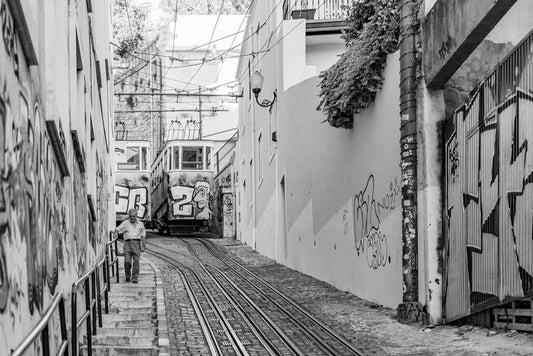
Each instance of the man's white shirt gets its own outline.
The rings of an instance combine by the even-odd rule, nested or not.
[[[145,238],[146,236],[144,225],[141,221],[137,220],[135,224],[132,224],[129,219],[124,221],[118,226],[117,231],[124,234],[124,240],[128,240]]]

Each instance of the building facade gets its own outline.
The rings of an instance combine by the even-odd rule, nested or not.
[[[416,13],[422,25],[416,39],[422,60],[416,80],[416,205],[416,223],[407,239],[402,231],[403,177],[401,168],[400,131],[400,52],[389,55],[383,72],[385,80],[372,106],[355,116],[353,130],[338,130],[324,123],[326,116],[315,109],[320,102],[318,94],[319,73],[333,64],[345,49],[339,35],[343,19],[343,13],[328,8],[329,2],[286,1],[279,7],[272,1],[254,3],[248,20],[238,73],[243,97],[240,105],[239,138],[234,165],[236,193],[236,224],[237,238],[279,262],[373,302],[394,308],[406,302],[403,271],[406,246],[414,252],[414,308],[406,311],[427,322],[440,323],[483,313],[493,307],[531,295],[531,232],[529,156],[528,91],[532,61],[529,34],[533,24],[526,14],[531,12],[531,2],[496,0],[484,3],[436,0],[418,2]],[[264,81],[257,101],[251,89],[251,78],[256,70],[262,74]],[[274,103],[268,108],[259,106],[269,101]]]
[[[0,25],[3,30],[0,48],[0,171],[0,354],[7,355],[18,346],[37,324],[57,295],[62,294],[70,311],[71,285],[101,259],[111,224],[109,217],[113,212],[110,154],[113,148],[112,101],[112,80],[109,45],[110,7],[109,3],[86,1],[33,1],[1,0],[0,5]],[[49,329],[52,348],[60,338],[59,324]],[[29,347],[34,354],[43,354],[40,339]]]

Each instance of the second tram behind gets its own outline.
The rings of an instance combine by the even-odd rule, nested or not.
[[[168,232],[172,235],[190,234],[207,231],[213,219],[212,207],[213,201],[213,184],[214,172],[210,169],[213,151],[213,142],[205,140],[172,140],[166,142],[156,157],[152,165],[151,201],[152,205],[152,221],[160,232]]]

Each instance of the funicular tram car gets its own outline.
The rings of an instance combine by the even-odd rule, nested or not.
[[[161,233],[167,232],[173,235],[181,235],[206,232],[213,219],[212,206],[212,199],[214,171],[210,169],[213,151],[213,142],[205,140],[171,140],[166,143],[157,155],[152,165],[152,174],[153,178],[151,190],[152,210],[152,221]]]
[[[115,146],[115,156],[116,167],[114,191],[115,195],[116,222],[117,226],[124,220],[128,218],[128,211],[133,208],[137,210],[138,218],[147,225],[151,217],[150,192],[151,185],[150,158],[150,141],[116,141]]]

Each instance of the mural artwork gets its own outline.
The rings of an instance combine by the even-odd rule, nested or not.
[[[531,50],[517,52],[523,54],[523,58],[511,58],[513,70],[505,70],[506,64],[484,82],[480,87],[456,113],[452,119],[453,129],[446,144],[446,257],[447,264],[446,303],[447,318],[454,319],[491,306],[512,298],[518,298],[533,294],[533,260],[530,255],[533,249],[533,99],[531,93],[517,88],[533,88],[531,80],[533,69],[533,59],[525,57]],[[510,80],[503,73],[512,74]],[[499,86],[495,85],[497,75]]]
[[[369,267],[373,269],[377,269],[391,263],[391,257],[389,254],[387,236],[380,227],[381,221],[384,217],[388,213],[398,206],[400,199],[400,187],[396,178],[390,183],[389,188],[384,196],[380,199],[375,199],[375,179],[373,175],[370,175],[363,190],[356,194],[353,200],[354,238],[354,244],[358,256],[365,256]]]
[[[128,217],[127,213],[129,209],[137,209],[139,219],[150,219],[150,203],[149,199],[150,179],[149,173],[132,172],[128,173],[120,172],[116,174],[115,185],[115,197],[116,219],[118,222],[127,219]]]
[[[210,220],[212,217],[212,203],[213,199],[211,187],[213,177],[207,173],[200,174],[192,173],[169,173],[169,204],[170,208],[169,211],[170,219],[193,219]]]

